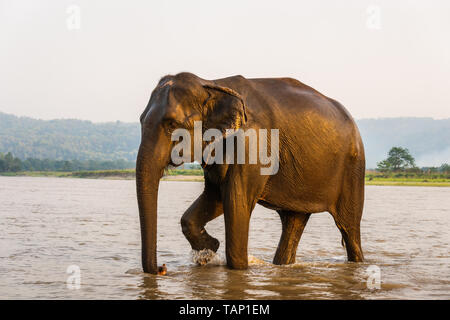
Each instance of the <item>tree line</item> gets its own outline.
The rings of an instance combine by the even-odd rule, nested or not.
[[[94,123],[87,121],[71,119],[49,120],[39,120],[26,117],[19,117],[0,112],[0,152],[10,152],[16,157],[23,159],[31,158],[68,160],[77,159],[85,162],[90,159],[107,160],[124,159],[130,161],[135,161],[141,138],[141,128],[139,122],[128,123],[120,122]],[[382,160],[382,155],[393,146],[402,146],[414,151],[414,156],[418,159],[433,154],[436,160],[449,163],[450,153],[450,119],[435,120],[431,118],[390,118],[388,119],[362,119],[356,120],[364,144],[367,168],[376,168],[378,161]],[[136,121],[140,115],[136,114]]]
[[[59,160],[28,158],[22,161],[19,157],[14,157],[11,152],[4,154],[0,152],[0,172],[40,171],[61,171],[65,172],[74,171],[111,170],[119,170],[135,168],[135,162],[123,159],[117,160]],[[388,157],[384,160],[377,163],[377,171],[384,173],[398,173],[402,172],[409,173],[430,173],[450,174],[450,165],[445,163],[438,167],[428,167],[418,168],[413,157],[406,148],[398,147],[392,147],[388,153]]]
[[[28,158],[24,160],[13,156],[11,152],[5,153],[7,154],[0,153],[0,172],[40,171],[60,171],[64,172],[75,171],[109,170],[120,170],[134,168],[135,166],[135,162],[121,159],[119,160],[56,160],[46,159]]]
[[[0,152],[10,152],[16,157],[23,159],[31,158],[69,160],[75,159],[86,161],[91,159],[106,160],[124,159],[130,161],[135,161],[140,141],[141,132],[139,123],[110,122],[106,123],[95,123],[72,119],[50,120],[39,120],[0,113]]]
[[[385,173],[397,173],[401,172],[418,173],[437,173],[446,174],[450,173],[450,164],[444,163],[439,167],[425,167],[419,168],[416,166],[414,157],[412,156],[407,148],[397,147],[392,147],[388,153],[388,157],[384,160],[377,163],[377,171]]]

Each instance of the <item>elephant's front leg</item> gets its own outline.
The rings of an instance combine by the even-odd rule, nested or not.
[[[249,200],[247,191],[245,188],[241,188],[238,183],[232,183],[232,187],[227,189],[223,204],[224,209],[226,244],[226,251],[227,267],[234,269],[246,269],[248,266],[248,241],[250,216],[256,202]]]
[[[206,223],[221,215],[223,211],[222,203],[217,192],[210,190],[205,190],[184,213],[181,219],[181,224],[183,233],[191,245],[193,250],[198,250],[209,249],[215,252],[218,250],[220,244],[218,240],[207,233],[204,227],[205,227]]]
[[[228,181],[222,186],[221,191],[224,212],[226,244],[226,251],[227,267],[234,269],[246,269],[248,266],[248,246],[249,226],[251,214],[264,187],[269,176],[264,176],[260,175],[260,168],[256,165],[235,165],[228,170],[230,170],[227,174]]]

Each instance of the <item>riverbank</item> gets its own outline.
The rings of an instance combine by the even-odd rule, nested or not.
[[[450,187],[450,178],[449,174],[439,173],[435,172],[425,173],[418,172],[414,173],[408,172],[399,172],[383,173],[369,170],[366,171],[365,182],[366,185],[389,186],[421,186],[444,187]]]
[[[126,170],[112,170],[90,171],[61,172],[53,171],[35,171],[13,172],[6,172],[0,173],[0,176],[17,176],[40,177],[80,178],[97,179],[131,180],[135,179],[135,169],[128,169]],[[375,176],[371,173],[366,175],[365,185],[388,186],[419,186],[442,187],[450,187],[450,179],[444,178],[438,178],[432,175],[418,178],[419,177],[397,177]],[[204,181],[203,176],[203,171],[199,169],[190,170],[178,169],[167,170],[162,180],[169,181],[192,181],[199,182]]]
[[[365,185],[386,186],[417,186],[440,187],[450,187],[450,179],[437,179],[433,180],[421,179],[396,179],[386,178],[374,179],[370,180],[366,177]]]
[[[70,178],[100,179],[125,180],[135,180],[135,169],[127,169],[125,170],[109,170],[87,171],[61,172],[57,171],[33,171],[11,172],[0,172],[0,176],[15,176],[38,177],[47,177]],[[203,181],[203,170],[191,170],[175,169],[166,171],[162,179],[162,180],[173,181]]]

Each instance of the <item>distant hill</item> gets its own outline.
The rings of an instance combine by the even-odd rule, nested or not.
[[[134,161],[136,156],[140,140],[140,123],[111,122],[107,123],[93,123],[89,121],[73,120],[38,120],[26,117],[19,117],[0,112],[0,152],[12,152],[14,156],[24,159],[29,157],[42,159],[46,158],[58,160],[115,160],[122,159]],[[419,166],[438,166],[445,162],[450,163],[450,119],[436,120],[429,118],[383,118],[379,119],[362,119],[357,121],[365,145],[367,168],[375,168],[377,162],[385,158],[387,153],[392,146],[400,146],[408,148]]]
[[[89,121],[75,120],[38,120],[26,117],[19,117],[0,112],[0,152],[11,152],[15,156],[22,159],[30,157],[42,159],[46,158],[58,160],[113,160],[122,159],[135,161],[140,140],[140,125],[136,123],[113,122],[96,124]]]

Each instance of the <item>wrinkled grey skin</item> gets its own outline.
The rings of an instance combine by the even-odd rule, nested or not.
[[[137,159],[136,178],[142,241],[142,262],[144,271],[155,274],[157,270],[156,246],[157,200],[159,182],[165,168],[171,163],[170,154],[174,144],[171,140],[171,133],[178,128],[185,128],[193,134],[193,121],[202,121],[204,128],[217,128],[222,130],[230,128],[279,129],[279,172],[274,175],[260,175],[261,164],[204,164],[205,189],[184,214],[181,220],[182,230],[194,250],[209,249],[217,252],[219,241],[209,235],[204,228],[207,222],[223,214],[225,219],[227,265],[234,269],[245,269],[248,265],[247,247],[250,216],[256,203],[277,211],[282,221],[282,234],[274,259],[274,264],[289,264],[295,262],[296,250],[303,230],[311,214],[326,211],[332,215],[342,235],[349,261],[363,261],[360,237],[360,222],[363,210],[365,161],[363,145],[356,125],[351,116],[342,105],[296,80],[288,78],[249,79],[239,76],[209,81],[188,73],[163,77],[153,92],[147,107],[141,116],[142,138]]]

